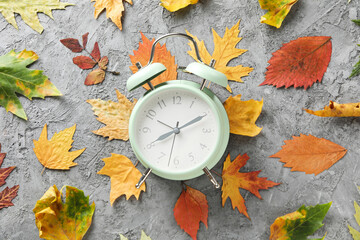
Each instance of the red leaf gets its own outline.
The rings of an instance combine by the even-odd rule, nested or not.
[[[89,69],[93,68],[96,64],[96,62],[92,59],[90,57],[84,56],[78,56],[73,58],[73,63],[75,64],[82,69]]]
[[[277,88],[285,86],[286,89],[291,86],[298,87],[304,87],[306,89],[319,80],[320,83],[331,59],[332,48],[331,37],[325,36],[316,36],[314,37],[302,37],[285,44],[277,51],[273,53],[273,57],[268,62],[270,65],[266,74],[266,80],[261,85],[272,85],[277,87]]]
[[[98,63],[100,68],[104,70],[106,70],[107,67],[106,66],[108,63],[108,58],[109,57],[105,56],[103,57],[102,57]]]
[[[73,38],[66,38],[68,39],[64,39],[60,40],[61,43],[73,52],[81,52],[83,49],[78,40]]]
[[[17,185],[9,189],[7,186],[1,193],[0,191],[0,209],[7,207],[14,206],[14,205],[12,202],[12,200],[17,196],[18,188],[19,190],[19,185]]]
[[[83,48],[85,49],[87,44],[89,32],[85,33],[82,37],[83,43]]]
[[[208,203],[204,194],[197,190],[187,186],[185,192],[184,188],[178,200],[175,205],[174,210],[174,216],[176,221],[180,227],[194,239],[196,240],[196,236],[199,228],[200,221],[204,223],[207,228],[208,208]]]
[[[14,166],[6,168],[0,168],[0,187],[1,186],[5,184],[5,181],[6,179],[13,170],[16,167]],[[5,153],[0,153],[0,167],[1,167],[3,161],[6,155]],[[0,152],[1,150],[1,143],[0,145]]]
[[[91,56],[97,61],[99,61],[101,57],[99,47],[97,42],[95,42],[94,47],[91,53]]]
[[[92,85],[100,83],[104,80],[105,76],[105,71],[99,68],[96,69],[89,73],[85,80],[85,85]]]

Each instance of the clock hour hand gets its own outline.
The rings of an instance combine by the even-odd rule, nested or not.
[[[173,129],[173,130],[164,134],[160,136],[155,140],[150,144],[157,142],[158,141],[159,141],[163,140],[167,138],[173,134],[174,132],[175,134],[175,129]]]
[[[208,114],[203,114],[205,115],[199,116],[188,122],[180,127],[179,126],[179,130],[186,127],[191,125],[199,121],[207,115]]]

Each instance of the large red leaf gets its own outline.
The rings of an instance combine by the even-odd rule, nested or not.
[[[14,166],[6,168],[0,168],[0,187],[1,186],[5,184],[5,181],[6,179],[13,170],[16,167]],[[6,155],[7,154],[3,153],[0,152],[0,167],[1,167],[3,161]],[[1,143],[0,145],[0,150],[1,152]]]
[[[81,52],[83,49],[78,40],[73,38],[66,38],[68,39],[64,39],[60,40],[61,43],[73,52]]]
[[[0,191],[0,209],[7,207],[14,206],[14,205],[12,202],[13,199],[17,196],[17,192],[19,188],[19,185],[17,185],[11,188],[6,187],[1,193]]]
[[[304,87],[306,89],[311,86],[317,81],[321,82],[321,81],[330,61],[332,49],[331,37],[325,36],[315,36],[313,37],[302,37],[285,44],[277,51],[273,53],[273,57],[268,62],[270,65],[266,74],[266,80],[260,85],[272,85],[278,88],[285,86],[286,89],[291,86],[298,87]]]
[[[96,62],[92,59],[89,57],[80,55],[82,56],[73,57],[73,63],[75,64],[82,69],[92,69],[96,64]]]

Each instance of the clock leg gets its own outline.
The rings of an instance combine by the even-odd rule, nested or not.
[[[147,168],[149,169],[146,169],[144,173],[141,178],[140,178],[138,183],[135,185],[137,189],[138,187],[138,190],[145,181],[150,174],[152,170],[153,169]]]
[[[220,189],[220,185],[216,180],[207,167],[206,166],[203,170],[205,174],[206,174],[211,182],[214,186],[214,187],[218,189],[219,187]]]

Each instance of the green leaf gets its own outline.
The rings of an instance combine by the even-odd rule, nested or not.
[[[42,25],[40,23],[38,18],[37,13],[41,12],[47,15],[51,18],[53,18],[51,11],[55,9],[65,9],[66,6],[75,4],[65,3],[59,2],[59,0],[15,0],[17,1],[11,0],[0,0],[0,11],[6,20],[11,24],[17,29],[19,29],[15,20],[14,13],[18,13],[22,18],[24,22],[37,32],[42,33],[43,29]]]
[[[355,23],[360,26],[360,19],[352,19],[354,20],[350,20],[353,21]]]
[[[356,221],[359,226],[360,226],[360,208],[358,204],[354,201],[355,214],[354,215]],[[354,240],[360,240],[360,232],[356,230],[349,225],[348,226],[349,230]],[[360,190],[360,188],[358,185],[358,189]]]
[[[149,236],[148,237],[142,229],[141,233],[141,237],[140,240],[152,240]],[[120,240],[128,240],[128,238],[127,238],[121,234],[120,235]]]
[[[40,70],[34,70],[25,68],[30,64],[39,59],[35,52],[24,50],[20,52],[16,52],[12,50],[5,55],[0,56],[0,105],[6,108],[6,110],[11,112],[21,118],[27,120],[25,112],[16,94],[16,93],[24,95],[31,100],[34,97],[44,98],[46,96],[59,96],[61,95],[60,91],[56,88]]]
[[[360,73],[360,59],[354,66],[354,67],[350,76],[348,77],[351,78],[355,76],[358,76]]]

